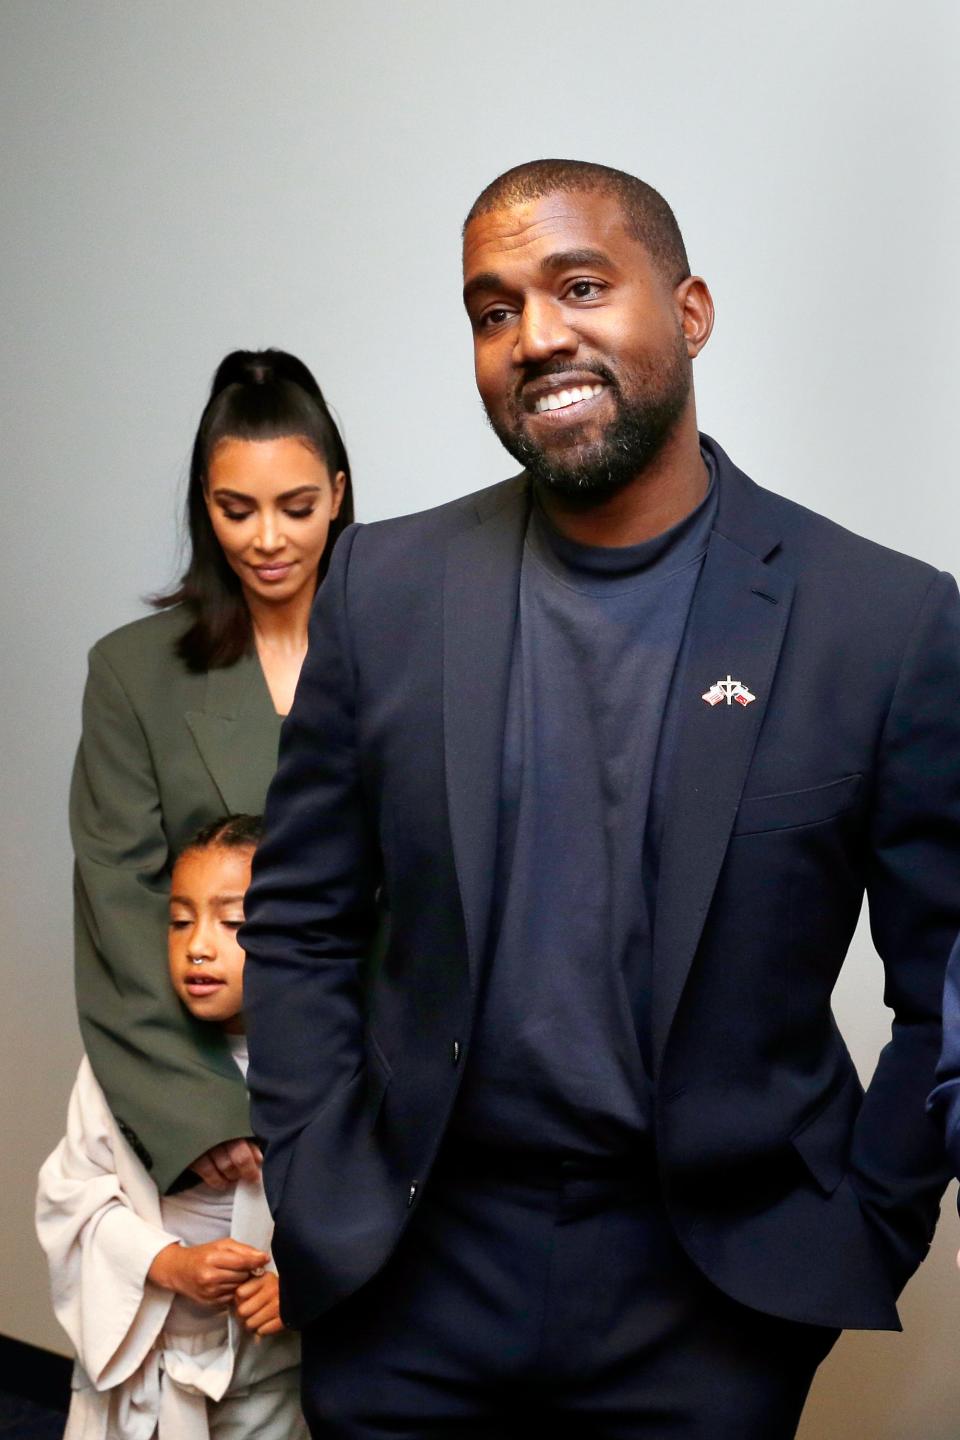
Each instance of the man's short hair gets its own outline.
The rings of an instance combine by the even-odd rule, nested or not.
[[[614,168],[589,162],[563,159],[540,159],[515,166],[494,179],[479,195],[466,217],[463,230],[478,216],[541,198],[553,192],[593,192],[611,195],[619,202],[628,232],[644,246],[670,285],[676,285],[691,273],[682,236],[671,208],[658,192],[639,178]]]

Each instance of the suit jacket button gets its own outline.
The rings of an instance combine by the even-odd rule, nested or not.
[[[415,1181],[410,1184],[407,1200],[407,1204],[408,1208],[413,1205],[418,1189],[418,1183]]]
[[[461,1049],[459,1040],[454,1039],[452,1045],[452,1061],[454,1065],[458,1064],[460,1059]]]

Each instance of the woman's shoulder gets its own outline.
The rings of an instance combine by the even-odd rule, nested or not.
[[[127,623],[110,632],[97,641],[90,651],[91,667],[95,666],[98,660],[105,663],[121,680],[134,682],[141,676],[155,682],[158,672],[172,678],[190,675],[177,650],[178,642],[193,621],[187,608],[179,605]]]
[[[97,641],[94,648],[110,655],[135,651],[146,645],[161,645],[165,643],[175,643],[191,624],[193,618],[186,606],[178,604],[163,610],[159,610],[129,622],[109,632]]]

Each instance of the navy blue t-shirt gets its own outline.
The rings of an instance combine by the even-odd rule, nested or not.
[[[655,860],[648,842],[649,807],[661,732],[683,633],[717,508],[713,473],[706,500],[677,526],[642,545],[619,548],[581,546],[558,533],[536,505],[532,509],[523,556],[503,749],[493,947],[482,990],[471,1051],[453,1123],[457,1140],[571,1157],[614,1157],[631,1154],[651,1127],[649,1083],[642,1055],[647,1030],[651,964],[651,913]]]

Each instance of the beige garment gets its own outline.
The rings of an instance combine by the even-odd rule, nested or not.
[[[163,1228],[160,1198],[153,1181],[119,1131],[89,1065],[84,1058],[69,1103],[67,1134],[40,1170],[36,1228],[49,1263],[54,1311],[77,1351],[74,1390],[65,1440],[180,1440],[206,1440],[217,1434],[216,1407],[208,1404],[232,1396],[222,1422],[228,1428],[246,1393],[251,1410],[277,1408],[275,1389],[295,1390],[299,1358],[299,1339],[289,1331],[254,1345],[232,1314],[216,1318],[206,1334],[177,1335],[166,1329],[173,1296],[146,1280],[154,1255],[180,1237]],[[236,1239],[269,1251],[273,1227],[261,1183],[237,1185],[231,1230]],[[284,1437],[300,1433],[289,1428],[289,1401]],[[230,1392],[235,1375],[238,1394]],[[263,1386],[263,1405],[256,1397]]]
[[[227,1394],[218,1405],[208,1404],[209,1420],[209,1433],[212,1440],[282,1440],[309,1440],[309,1432],[300,1407],[299,1398],[299,1386],[271,1388],[271,1382],[264,1382],[253,1390]]]
[[[309,1432],[300,1407],[299,1382],[299,1366],[290,1367],[274,1375],[245,1383],[247,1377],[256,1369],[258,1348],[246,1334],[241,1340],[236,1365],[230,1387],[219,1403],[206,1401],[210,1440],[300,1440],[309,1440]]]

